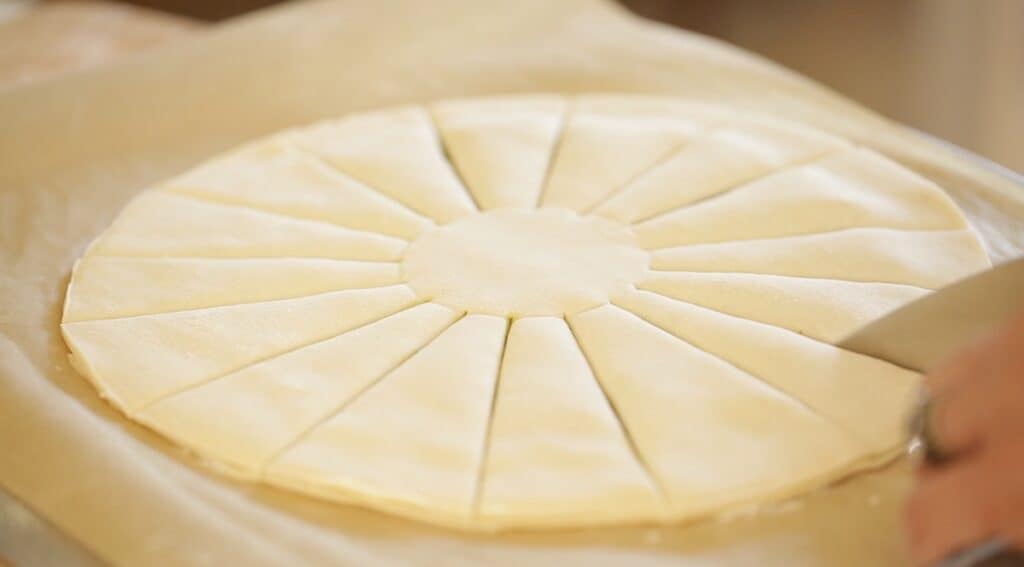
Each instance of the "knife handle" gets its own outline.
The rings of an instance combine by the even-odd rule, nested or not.
[[[924,460],[929,464],[935,466],[941,465],[952,456],[942,448],[934,432],[932,416],[934,406],[932,398],[926,389],[922,388],[917,402],[908,424],[908,432],[911,438],[916,438],[920,441],[923,451]]]

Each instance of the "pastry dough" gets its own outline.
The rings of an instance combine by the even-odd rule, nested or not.
[[[448,101],[356,115],[261,139],[141,193],[91,246],[75,268],[65,303],[62,329],[76,366],[119,409],[233,475],[328,499],[362,504],[427,521],[477,530],[680,520],[792,496],[878,463],[902,448],[902,417],[914,396],[917,374],[831,345],[847,332],[916,297],[989,265],[980,243],[942,189],[874,153],[808,127],[689,101],[614,95],[563,97],[547,95]]]

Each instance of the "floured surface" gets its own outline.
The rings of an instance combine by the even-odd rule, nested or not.
[[[10,136],[1,136],[4,182],[2,221],[3,284],[2,431],[5,447],[0,483],[65,531],[113,563],[205,564],[212,561],[275,564],[289,562],[401,564],[431,556],[486,563],[688,565],[792,564],[795,558],[808,565],[902,565],[898,508],[908,480],[903,466],[872,474],[749,519],[661,529],[627,528],[474,538],[397,521],[354,508],[326,505],[197,473],[167,443],[117,416],[65,362],[57,329],[63,282],[78,254],[140,187],[172,175],[221,149],[272,130],[357,109],[445,96],[515,91],[628,90],[706,98],[807,121],[878,148],[943,185],[959,201],[995,259],[1021,253],[1023,201],[1014,185],[948,150],[933,145],[779,69],[700,38],[636,23],[596,1],[482,4],[471,2],[412,3],[387,15],[344,3],[302,5],[260,16],[148,61],[145,67],[114,68],[19,93],[8,93],[0,102]],[[271,76],[237,63],[255,55],[280,72]],[[294,41],[296,25],[309,26],[304,41]],[[415,74],[402,62],[416,56]],[[338,65],[347,61],[353,71],[340,74]],[[493,47],[495,32],[508,41]],[[351,56],[354,40],[366,47]],[[437,64],[425,72],[424,55]]]
[[[357,503],[425,521],[476,530],[677,522],[790,498],[880,463],[903,447],[905,415],[916,397],[918,375],[890,364],[839,349],[828,342],[901,303],[989,265],[981,243],[942,189],[871,151],[802,125],[678,99],[536,95],[459,100],[352,115],[259,140],[158,185],[133,200],[81,258],[69,283],[62,328],[75,365],[118,409],[238,476],[324,499]],[[662,131],[648,129],[658,118],[671,133],[682,116],[695,129],[666,154]],[[652,155],[607,153],[625,131]],[[607,166],[600,177],[579,168],[599,161]],[[723,279],[709,290],[698,283],[710,273]],[[399,274],[398,281],[376,284],[371,275]],[[579,127],[580,114],[607,128]]]

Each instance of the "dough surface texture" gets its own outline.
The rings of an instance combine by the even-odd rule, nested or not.
[[[805,126],[682,100],[621,95],[558,96],[534,95],[446,101],[354,115],[262,138],[140,193],[79,260],[68,288],[61,325],[75,365],[115,407],[231,475],[323,498],[469,530],[541,528],[685,520],[798,495],[883,462],[903,448],[903,420],[920,378],[913,372],[832,346],[845,334],[896,307],[989,265],[980,241],[941,188],[873,152]]]

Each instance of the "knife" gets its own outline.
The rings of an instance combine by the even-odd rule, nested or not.
[[[951,355],[1005,324],[1024,307],[1024,256],[968,277],[903,306],[857,330],[838,343],[841,348],[880,358],[906,368],[927,373]]]
[[[932,370],[955,353],[1006,324],[1024,308],[1024,256],[968,277],[910,303],[862,327],[838,343],[839,347],[888,361],[903,367],[925,373]],[[1001,540],[990,540],[955,554],[941,562],[938,567],[1000,567],[1024,566],[1024,553],[1012,550]],[[939,465],[949,457],[936,442],[929,430],[931,401],[927,391],[922,391],[919,402],[908,422],[909,435],[922,443],[925,460]]]

